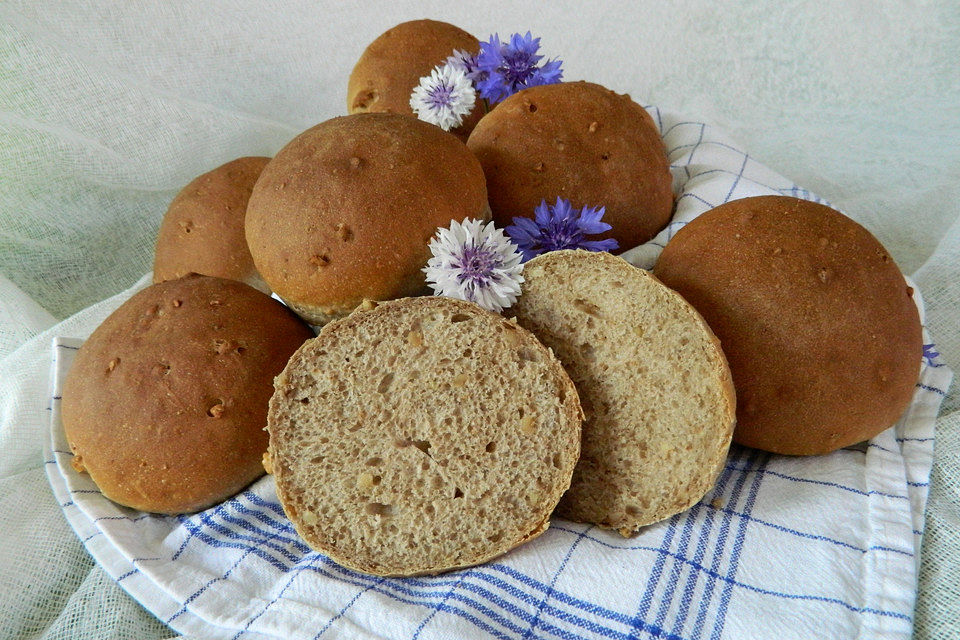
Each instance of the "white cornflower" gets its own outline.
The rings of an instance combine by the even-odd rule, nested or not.
[[[428,247],[433,255],[424,271],[428,282],[436,294],[471,301],[486,309],[498,312],[514,303],[521,290],[523,265],[520,250],[491,222],[484,224],[482,220],[466,219],[462,224],[452,220],[449,229],[440,228]]]
[[[471,112],[476,102],[476,92],[471,81],[467,76],[463,68],[449,64],[441,67],[435,67],[430,76],[421,77],[419,85],[413,90],[410,99],[410,106],[420,119],[438,126],[447,131],[462,124],[463,118]]]

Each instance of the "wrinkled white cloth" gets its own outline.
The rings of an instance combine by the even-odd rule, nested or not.
[[[50,341],[54,335],[85,336],[120,299],[93,304],[130,286],[149,268],[158,221],[177,190],[198,174],[240,155],[273,155],[293,134],[344,111],[347,74],[365,44],[396,22],[425,16],[448,20],[482,36],[529,30],[542,37],[544,54],[563,58],[566,79],[588,79],[720,126],[767,165],[821,194],[870,229],[918,284],[926,299],[926,321],[944,361],[960,367],[960,112],[960,6],[950,0],[831,5],[793,1],[742,3],[690,0],[681,6],[649,0],[515,4],[500,0],[460,4],[431,0],[349,4],[300,0],[216,3],[187,0],[175,3],[7,0],[0,9],[0,275],[0,330],[0,621],[0,637],[37,638],[160,638],[174,633],[139,606],[90,556],[67,524],[43,472],[42,440],[47,432]],[[917,638],[956,638],[960,631],[960,406],[955,384],[942,404],[923,540],[919,597],[914,617]]]

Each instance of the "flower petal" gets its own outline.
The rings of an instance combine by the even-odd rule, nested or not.
[[[610,224],[600,221],[605,212],[605,208],[601,207],[594,209],[588,207],[584,207],[580,215],[579,226],[583,233],[588,234],[596,234],[608,231],[612,228]]]
[[[579,246],[584,249],[598,252],[615,250],[619,248],[619,243],[613,238],[609,239],[590,241],[582,241]]]
[[[528,218],[514,218],[514,224],[508,226],[504,229],[514,243],[518,245],[521,249],[532,247],[537,243],[540,232],[539,228],[533,221]]]
[[[552,208],[552,213],[551,218],[554,223],[559,223],[571,219],[573,216],[572,206],[568,200],[558,197],[556,203]]]
[[[534,210],[535,221],[538,226],[542,228],[547,226],[551,220],[551,209],[544,199]]]
[[[553,84],[561,82],[563,73],[561,67],[562,61],[558,59],[554,59],[546,62],[533,73],[526,83],[528,87]]]

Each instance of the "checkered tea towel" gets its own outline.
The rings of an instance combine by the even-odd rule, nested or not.
[[[928,347],[913,400],[900,422],[867,443],[820,457],[791,458],[734,446],[715,487],[695,506],[628,539],[596,527],[554,519],[545,535],[485,565],[433,577],[379,578],[344,569],[301,542],[279,505],[269,476],[229,501],[191,516],[169,517],[139,513],[108,502],[89,478],[73,471],[59,418],[60,388],[81,339],[60,338],[53,345],[50,431],[46,451],[49,480],[66,516],[92,555],[132,596],[179,633],[206,638],[399,638],[412,639],[523,638],[594,639],[667,638],[671,640],[857,638],[908,639],[911,634],[923,516],[934,443],[934,421],[952,375]],[[816,197],[754,161],[706,125],[651,110],[671,158],[678,207],[672,223],[652,241],[625,254],[632,263],[649,269],[672,234],[698,214],[729,200],[760,194],[784,194],[811,199]]]

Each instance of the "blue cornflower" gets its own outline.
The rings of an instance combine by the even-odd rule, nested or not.
[[[558,197],[555,205],[551,206],[547,205],[544,199],[535,210],[535,219],[524,217],[513,217],[513,224],[506,227],[505,231],[521,250],[524,262],[544,252],[565,249],[584,249],[592,251],[611,251],[620,247],[615,239],[595,240],[586,240],[585,236],[609,231],[612,226],[600,220],[605,212],[605,207],[584,207],[579,211],[575,211],[569,201]]]
[[[501,43],[498,34],[491,35],[489,42],[480,42],[480,51],[475,60],[475,70],[471,71],[470,75],[481,97],[494,104],[525,88],[560,82],[562,77],[561,60],[549,60],[541,66],[537,65],[543,57],[537,53],[540,46],[540,38],[533,38],[529,30],[525,35],[513,34],[508,43]]]

